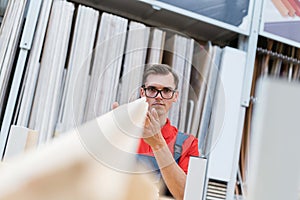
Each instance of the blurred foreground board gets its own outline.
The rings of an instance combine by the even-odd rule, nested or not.
[[[300,109],[299,105],[300,97],[300,86],[298,82],[290,82],[286,79],[280,78],[261,78],[256,87],[258,101],[254,108],[253,116],[252,131],[249,156],[250,154],[249,176],[247,200],[263,200],[267,199],[278,200],[286,199],[293,200],[299,199],[299,174],[300,162],[299,153],[300,149],[299,142],[300,138],[299,131],[299,117]]]
[[[46,200],[50,199],[63,200],[67,199],[78,200],[87,199],[91,200],[98,199],[114,200],[126,199],[130,200],[135,199],[148,199],[150,200],[158,198],[158,191],[147,176],[140,174],[131,173],[127,170],[133,170],[137,167],[135,160],[131,159],[135,149],[138,139],[125,135],[129,131],[136,134],[141,134],[141,125],[143,125],[148,107],[145,99],[139,99],[131,103],[121,106],[110,112],[77,128],[72,130],[48,143],[36,150],[31,150],[19,157],[10,160],[0,166],[0,200],[15,200],[19,199],[28,200],[42,199]],[[108,156],[112,159],[118,161],[122,169],[106,160],[103,160],[102,153]],[[117,152],[123,150],[124,154],[114,154]],[[126,146],[121,143],[130,144]],[[97,139],[102,137],[102,141]]]

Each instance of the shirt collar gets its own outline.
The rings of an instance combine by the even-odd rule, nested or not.
[[[169,142],[169,140],[173,139],[175,135],[176,135],[178,131],[176,127],[172,126],[169,119],[167,117],[166,123],[161,129],[162,134],[167,143]]]

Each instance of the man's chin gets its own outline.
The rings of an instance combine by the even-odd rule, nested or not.
[[[152,106],[151,109],[154,108],[158,114],[159,115],[165,114],[165,110],[163,106]]]

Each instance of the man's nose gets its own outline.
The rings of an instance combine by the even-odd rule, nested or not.
[[[158,93],[156,97],[154,98],[159,99],[163,99],[161,91],[158,91]]]

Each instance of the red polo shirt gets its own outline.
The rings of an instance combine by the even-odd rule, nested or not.
[[[198,145],[198,139],[196,138],[192,135],[190,135],[184,142],[182,146],[182,153],[178,163],[185,173],[187,173],[189,161],[189,157],[192,156],[199,156]],[[169,120],[168,118],[166,123],[161,129],[162,134],[167,143],[172,154],[174,154],[174,144],[176,140],[176,136],[178,132],[177,128],[171,125]],[[138,152],[140,154],[154,155],[151,148],[142,138],[139,145]]]

